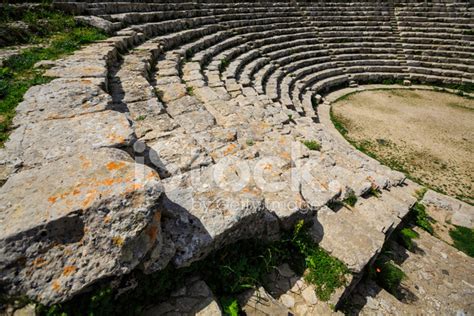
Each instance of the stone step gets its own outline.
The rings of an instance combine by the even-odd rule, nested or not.
[[[346,290],[343,296],[347,296],[361,278],[366,265],[370,264],[380,252],[386,240],[394,229],[408,212],[416,199],[413,195],[417,186],[412,187],[408,186],[404,187],[395,187],[388,191],[383,191],[380,197],[370,197],[364,200],[359,200],[353,208],[342,207],[336,211],[324,207],[317,212],[311,231],[312,237],[319,245],[333,256],[345,263],[354,276],[351,287]]]

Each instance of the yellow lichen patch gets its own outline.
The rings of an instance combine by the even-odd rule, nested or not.
[[[117,170],[121,169],[125,166],[125,162],[109,162],[106,166],[109,171]]]
[[[124,243],[124,239],[123,238],[119,236],[116,236],[112,238],[113,243],[117,246],[121,247]]]
[[[63,273],[61,273],[65,276],[68,276],[73,273],[77,270],[77,267],[73,266],[66,266],[65,268],[64,266]]]

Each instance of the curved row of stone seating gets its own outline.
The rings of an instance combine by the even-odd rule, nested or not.
[[[363,186],[364,188],[354,186],[353,189],[357,190],[358,194],[363,194],[370,186],[365,185],[365,187]],[[180,54],[177,50],[176,52],[169,52],[164,55],[168,56],[176,56],[176,53]],[[200,90],[199,92],[200,86],[198,85],[194,87],[197,90],[195,92],[199,99],[200,94]],[[175,61],[171,60],[174,66],[175,67],[179,66],[180,62],[175,59]],[[160,63],[158,61],[158,67],[157,74],[159,77],[160,73],[160,66],[159,68]],[[343,173],[338,176],[340,177],[347,177],[347,175],[344,176],[344,173]],[[219,94],[220,91],[215,91],[216,94]],[[175,70],[175,74],[180,72]],[[386,184],[382,183],[380,184],[383,186]],[[361,178],[362,180],[363,176],[361,173]],[[332,174],[335,175],[333,170]],[[340,172],[343,170],[341,169],[338,170],[342,170],[338,172]],[[182,54],[182,50],[181,49],[181,54]],[[205,101],[209,101],[207,100],[202,100]],[[225,99],[229,98],[227,97],[228,98],[223,98]],[[184,64],[187,65],[187,64],[188,63]],[[340,165],[339,168],[341,168]],[[183,57],[182,55],[180,56]],[[165,107],[168,108],[170,107]]]
[[[425,74],[436,76],[456,77],[471,81],[473,72],[472,61],[465,61],[474,53],[472,28],[474,28],[472,16],[473,12],[467,3],[446,6],[435,4],[415,4],[396,8],[396,14],[401,37],[410,73]],[[451,59],[445,59],[448,55]]]
[[[12,172],[0,190],[1,199],[10,202],[0,208],[0,223],[10,226],[0,234],[1,281],[12,294],[23,293],[44,303],[66,300],[101,279],[126,273],[138,267],[147,273],[160,270],[169,264],[181,267],[203,258],[213,250],[242,238],[276,238],[281,229],[288,229],[300,218],[314,220],[315,239],[327,250],[347,264],[353,273],[360,273],[381,249],[386,239],[413,205],[413,184],[404,185],[405,176],[384,166],[354,149],[331,128],[327,110],[319,124],[313,105],[314,95],[355,80],[407,78],[413,75],[401,64],[399,47],[391,42],[398,37],[391,23],[391,6],[369,3],[346,5],[341,2],[295,3],[250,2],[242,4],[230,1],[181,3],[99,2],[65,2],[61,5],[74,11],[99,15],[123,26],[113,37],[85,48],[59,62],[45,74],[59,78],[48,84],[32,88],[17,110],[16,127],[2,154],[6,154]],[[354,208],[334,212],[325,206],[354,195],[360,198]],[[438,80],[462,80],[459,71],[425,76]],[[322,145],[320,151],[310,150],[301,143],[306,140],[316,140]],[[365,196],[374,189],[383,192],[379,198]],[[242,185],[240,179],[255,170]],[[349,13],[336,13],[335,7]],[[284,184],[275,190],[274,183]]]

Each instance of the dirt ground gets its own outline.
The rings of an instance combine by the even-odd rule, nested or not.
[[[439,191],[459,198],[472,204],[474,200],[474,100],[443,92],[397,89],[399,90],[380,90],[366,91],[350,95],[336,102],[332,107],[333,119],[340,122],[348,132],[345,137],[364,151],[374,154],[383,163],[397,169],[404,171],[416,180]]]

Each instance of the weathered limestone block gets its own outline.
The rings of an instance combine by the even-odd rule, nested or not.
[[[278,301],[265,291],[266,290],[262,287],[255,290],[249,290],[243,293],[239,297],[239,303],[246,315],[251,316],[260,316],[267,315],[282,316],[286,316],[291,314],[288,308],[283,304]]]
[[[143,77],[136,74],[132,75],[134,76],[126,77],[121,77],[121,85],[124,92],[123,102],[128,103],[140,101],[146,101],[155,98],[156,96],[153,89],[148,81]]]
[[[115,149],[102,149],[83,153],[47,164],[41,167],[12,175],[0,190],[0,283],[9,294],[25,294],[32,299],[48,304],[65,300],[102,278],[127,273],[140,263],[150,249],[161,242],[159,231],[161,211],[157,203],[163,191],[157,173],[147,167],[135,164],[125,152]]]
[[[84,78],[82,79],[56,79],[47,84],[35,86],[31,87],[24,95],[24,101],[19,104],[16,109],[17,114],[13,121],[16,126],[25,123],[31,123],[46,120],[65,118],[72,117],[88,113],[103,111],[107,108],[113,99],[101,88],[104,83],[104,79],[90,78]]]
[[[45,72],[45,76],[51,77],[64,78],[89,78],[93,77],[98,78],[107,78],[107,64],[105,60],[101,61],[97,61],[92,59],[83,60],[79,57],[77,58],[70,58],[63,60],[57,62],[55,66]]]
[[[444,218],[442,218],[443,222],[449,221],[454,225],[472,228],[474,227],[474,207],[468,204],[456,199],[436,192],[431,190],[428,190],[422,199],[421,203],[427,206],[431,215],[432,212],[434,216],[438,217],[437,213]]]
[[[115,24],[109,21],[99,17],[95,16],[78,16],[74,18],[77,22],[97,28],[105,32],[110,34],[111,33],[117,29],[117,24]]]
[[[345,207],[335,212],[325,206],[318,211],[314,219],[314,223],[310,231],[314,239],[319,245],[333,256],[344,262],[351,271],[355,273],[359,273],[383,245],[385,240],[385,234],[367,225],[366,221]]]
[[[148,145],[150,147],[149,158],[159,171],[161,176],[165,177],[209,165],[212,161],[212,160],[205,151],[190,134],[186,134],[182,129],[176,129],[172,131],[159,134],[155,140],[149,142]]]
[[[195,97],[191,96],[185,96],[167,104],[167,112],[176,120],[178,124],[184,128],[187,132],[192,133],[200,132],[211,129],[215,124],[215,119],[203,106]]]
[[[185,266],[204,257],[213,250],[241,239],[256,236],[262,238],[275,232],[275,227],[271,226],[277,223],[268,219],[269,214],[264,207],[262,194],[249,177],[246,167],[237,160],[230,158],[228,160],[204,169],[197,169],[187,173],[164,180],[165,195],[162,206],[171,214],[163,220],[163,229],[171,233],[172,239],[176,246],[176,254],[172,261],[177,267]]]
[[[134,134],[129,122],[125,114],[113,111],[107,110],[101,112],[91,113],[70,118],[42,121],[30,124],[23,124],[14,131],[5,145],[6,148],[15,161],[20,160],[24,168],[36,165],[40,165],[44,163],[92,149],[104,147],[122,147],[129,146],[134,139]]]
[[[187,92],[186,91],[186,85],[185,85],[181,83],[171,83],[167,85],[157,85],[156,87],[161,95],[161,100],[166,103],[179,99],[185,96]]]
[[[185,286],[173,292],[168,300],[156,306],[153,306],[146,310],[144,316],[174,315],[193,316],[197,315],[202,316],[218,316],[222,315],[220,307],[211,291],[204,281],[197,279],[190,279]]]

